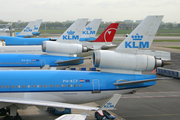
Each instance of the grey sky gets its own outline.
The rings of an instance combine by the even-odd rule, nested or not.
[[[143,19],[148,15],[164,15],[163,21],[166,22],[176,22],[180,23],[180,0],[0,0],[1,4],[0,5],[0,13],[1,17],[0,19],[6,21],[11,21],[16,22],[17,20],[28,21],[39,19],[43,19],[43,21],[56,21],[75,20],[78,18],[89,18],[89,20],[91,20],[95,18],[102,18],[103,21],[112,22],[118,21],[122,21],[126,19],[130,19],[134,21]]]

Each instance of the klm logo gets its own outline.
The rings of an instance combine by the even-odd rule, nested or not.
[[[34,26],[34,30],[38,30],[38,26],[37,28],[35,24]]]
[[[33,30],[29,28],[31,27],[25,27],[27,28],[23,31],[26,32],[31,32]]]
[[[138,32],[136,35],[132,35],[131,37],[133,41],[126,41],[125,44],[125,48],[149,48],[149,42],[145,42],[141,41],[143,39],[143,35],[138,35]]]
[[[86,30],[88,31],[83,31],[82,34],[95,34],[95,31],[91,31],[92,29],[92,27],[87,27]]]
[[[110,103],[106,103],[108,104],[104,105],[104,108],[114,108],[114,104],[113,106],[112,103],[108,102]]]
[[[63,40],[78,40],[79,39],[79,35],[74,35],[75,33],[75,31],[69,30],[71,31],[67,31],[67,34],[69,35],[63,35]]]

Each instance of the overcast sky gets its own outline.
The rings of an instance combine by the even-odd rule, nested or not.
[[[127,20],[128,19],[135,21],[136,20],[140,20],[144,19],[147,15],[164,15],[163,21],[166,22],[175,22],[180,23],[180,0],[0,0],[0,10],[1,20],[8,21],[17,22],[17,20],[27,21],[26,22],[38,19],[43,19],[43,21],[56,21],[75,20],[78,18],[89,18],[89,20],[91,20],[95,18],[102,18],[103,21],[111,22]]]

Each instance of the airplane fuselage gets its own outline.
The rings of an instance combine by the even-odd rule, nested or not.
[[[112,83],[118,83],[126,81],[132,81],[148,79],[154,79],[157,77],[154,75],[142,75],[124,74],[112,73],[96,72],[78,71],[58,70],[53,70],[47,71],[49,70],[33,71],[9,71],[0,71],[0,93],[1,97],[10,97],[32,99],[49,101],[53,101],[71,103],[83,103],[92,102],[97,100],[106,99],[110,97],[114,94],[121,94],[128,93],[137,88],[147,87],[155,84],[155,81],[127,85],[117,86]]]
[[[61,56],[47,55],[43,55],[27,54],[0,54],[0,67],[44,67],[45,65],[49,65],[51,67],[59,66],[70,65],[75,65],[82,64],[83,62],[83,60],[79,60],[73,63],[66,63],[58,64],[55,62],[60,62],[70,60],[81,58],[83,57],[71,57]]]
[[[4,39],[4,40],[6,43],[6,45],[42,45],[43,40],[44,41],[48,41],[51,39],[49,38],[24,38],[18,37],[4,36],[0,36],[0,40]]]

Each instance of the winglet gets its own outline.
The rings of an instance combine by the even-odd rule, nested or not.
[[[112,42],[115,34],[118,27],[119,23],[111,23],[106,29],[94,42]]]
[[[101,108],[97,111],[99,114],[103,116],[103,110],[114,110],[117,103],[122,95],[120,94],[114,94],[105,104],[101,106]]]
[[[120,94],[114,94],[104,105],[99,109],[102,110],[113,110],[115,107],[117,103],[122,95]]]

